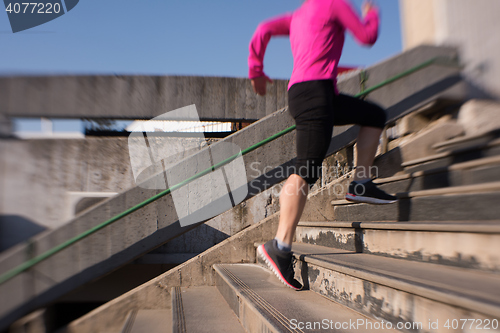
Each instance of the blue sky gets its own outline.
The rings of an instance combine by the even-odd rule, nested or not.
[[[55,20],[35,28],[14,34],[12,33],[6,12],[0,13],[0,75],[107,74],[183,75],[247,77],[248,43],[258,23],[265,19],[297,9],[303,0],[119,0],[81,0],[73,10]],[[377,0],[381,10],[382,22],[379,40],[373,48],[360,47],[351,37],[347,38],[340,65],[368,66],[402,51],[400,30],[399,0]],[[265,60],[265,71],[272,78],[284,79],[290,76],[293,64],[288,38],[274,38],[269,45]],[[351,0],[356,8],[360,8],[362,0]]]

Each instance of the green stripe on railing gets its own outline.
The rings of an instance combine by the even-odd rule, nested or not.
[[[436,57],[429,60],[421,64],[401,73],[381,82],[381,83],[378,84],[355,95],[355,97],[361,97],[366,95],[384,86],[394,82],[400,79],[424,68],[429,66],[438,60],[439,58]]]
[[[17,275],[59,252],[64,249],[94,233],[153,202],[196,179],[201,177],[224,165],[229,163],[238,157],[246,154],[294,130],[297,127],[294,125],[277,133],[260,142],[245,149],[240,153],[234,155],[179,183],[127,210],[92,228],[35,257],[8,271],[0,276],[0,284],[4,283]],[[382,87],[429,66],[441,58],[436,57],[386,80],[378,84],[355,95],[358,98],[366,95]]]

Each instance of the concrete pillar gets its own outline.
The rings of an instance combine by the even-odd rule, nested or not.
[[[12,135],[13,128],[11,120],[7,117],[1,114],[0,115],[0,138],[3,138],[8,137]]]
[[[404,50],[408,50],[422,44],[435,44],[436,25],[435,10],[435,5],[434,0],[420,0],[416,1],[408,0],[400,0],[400,9],[402,28],[403,46]]]
[[[500,1],[480,0],[473,1],[467,0],[400,0],[401,22],[403,41],[403,49],[407,50],[422,44],[453,46],[460,48],[460,58],[465,67],[464,76],[469,85],[468,98],[479,98],[500,99],[500,63],[498,56],[500,49],[500,40],[495,32],[500,29],[500,22],[497,17],[500,10]]]

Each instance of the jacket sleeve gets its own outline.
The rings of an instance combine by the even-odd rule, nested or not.
[[[292,14],[288,14],[283,16],[277,17],[259,24],[250,42],[249,49],[248,65],[249,67],[249,78],[251,79],[265,75],[263,71],[263,67],[264,55],[271,36],[288,36],[290,31],[290,25]]]
[[[345,0],[337,0],[333,2],[332,14],[334,19],[353,34],[356,40],[365,45],[373,45],[376,41],[378,36],[379,20],[379,15],[377,9],[372,9],[368,12],[363,21],[361,21],[357,14],[349,3]]]

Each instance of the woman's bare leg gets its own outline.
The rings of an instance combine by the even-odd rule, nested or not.
[[[308,184],[303,178],[296,174],[292,174],[285,183],[280,195],[280,215],[278,231],[275,237],[284,243],[291,245],[293,241],[295,230],[304,209],[309,188]]]
[[[358,181],[370,178],[370,169],[373,164],[375,156],[379,143],[380,136],[382,132],[382,129],[374,127],[361,127],[357,140],[357,164],[353,180]]]

